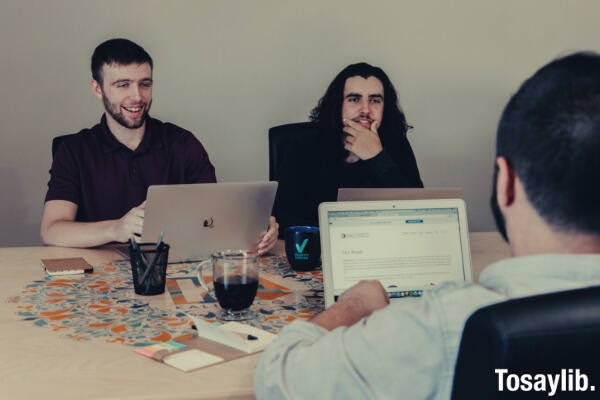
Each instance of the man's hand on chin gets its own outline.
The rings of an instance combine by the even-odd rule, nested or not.
[[[386,307],[389,303],[389,296],[381,284],[378,280],[363,280],[358,283],[340,295],[337,302],[328,309],[314,317],[309,321],[328,330],[332,330],[340,326],[350,326],[379,309]]]
[[[344,125],[343,130],[347,135],[344,140],[344,148],[362,160],[371,159],[380,153],[383,149],[383,147],[377,130],[379,126],[379,121],[372,121],[370,129],[366,128],[360,124],[348,119],[344,119],[343,122]],[[346,162],[352,162],[347,159]]]

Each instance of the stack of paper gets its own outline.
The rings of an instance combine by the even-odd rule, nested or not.
[[[263,350],[277,335],[242,323],[234,322],[229,322],[219,326],[208,323],[201,319],[188,314],[197,328],[198,336],[191,339],[179,342],[171,341],[138,348],[136,352],[164,363],[186,372],[242,357]]]

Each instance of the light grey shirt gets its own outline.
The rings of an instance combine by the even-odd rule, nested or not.
[[[310,322],[296,321],[282,330],[277,338],[264,353],[256,369],[254,387],[258,399],[372,399],[449,399],[451,390],[456,359],[464,324],[469,316],[481,307],[509,299],[600,284],[600,255],[545,254],[503,260],[487,267],[480,276],[480,284],[461,282],[447,282],[424,292],[422,298],[409,298],[396,301],[350,327],[340,327],[330,332]]]

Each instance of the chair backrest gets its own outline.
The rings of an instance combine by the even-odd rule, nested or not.
[[[482,308],[471,315],[465,325],[455,369],[452,399],[481,399],[548,398],[549,388],[546,379],[547,392],[511,391],[515,384],[515,378],[508,378],[509,374],[530,374],[529,380],[534,384],[536,374],[560,374],[563,368],[567,377],[571,375],[574,386],[576,381],[575,368],[588,377],[588,386],[600,381],[600,287],[586,288],[516,299]],[[559,385],[558,398],[600,398],[593,391],[583,392],[561,393]],[[503,391],[499,391],[500,377],[503,383]],[[506,373],[496,372],[497,369],[507,369]]]
[[[317,134],[313,124],[309,122],[293,123],[273,127],[269,129],[269,180],[274,181],[279,181],[282,174],[283,161],[288,157],[296,152],[304,146],[308,141],[313,141]]]
[[[52,145],[52,156],[53,158],[60,145],[64,140],[68,138],[77,134],[77,133],[73,134],[69,134],[58,136],[53,138]]]

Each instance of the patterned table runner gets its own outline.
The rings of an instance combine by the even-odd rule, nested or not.
[[[192,313],[210,322],[215,322],[215,314],[219,308],[217,301],[202,289],[197,278],[198,263],[168,265],[166,289],[176,307],[156,307],[149,304],[150,297],[134,295],[130,263],[126,261],[120,261],[108,266],[96,266],[92,274],[65,276],[47,276],[43,279],[34,281],[23,288],[20,294],[9,298],[9,302],[16,304],[17,314],[22,320],[60,333],[76,340],[86,340],[97,339],[137,346],[144,346],[158,341],[181,340],[191,337],[194,332],[185,313]],[[323,293],[322,274],[320,270],[298,274],[292,270],[284,257],[271,256],[261,258],[259,265],[259,290],[251,308],[259,313],[259,318],[248,322],[249,324],[275,333],[295,319],[308,319],[323,309]]]

